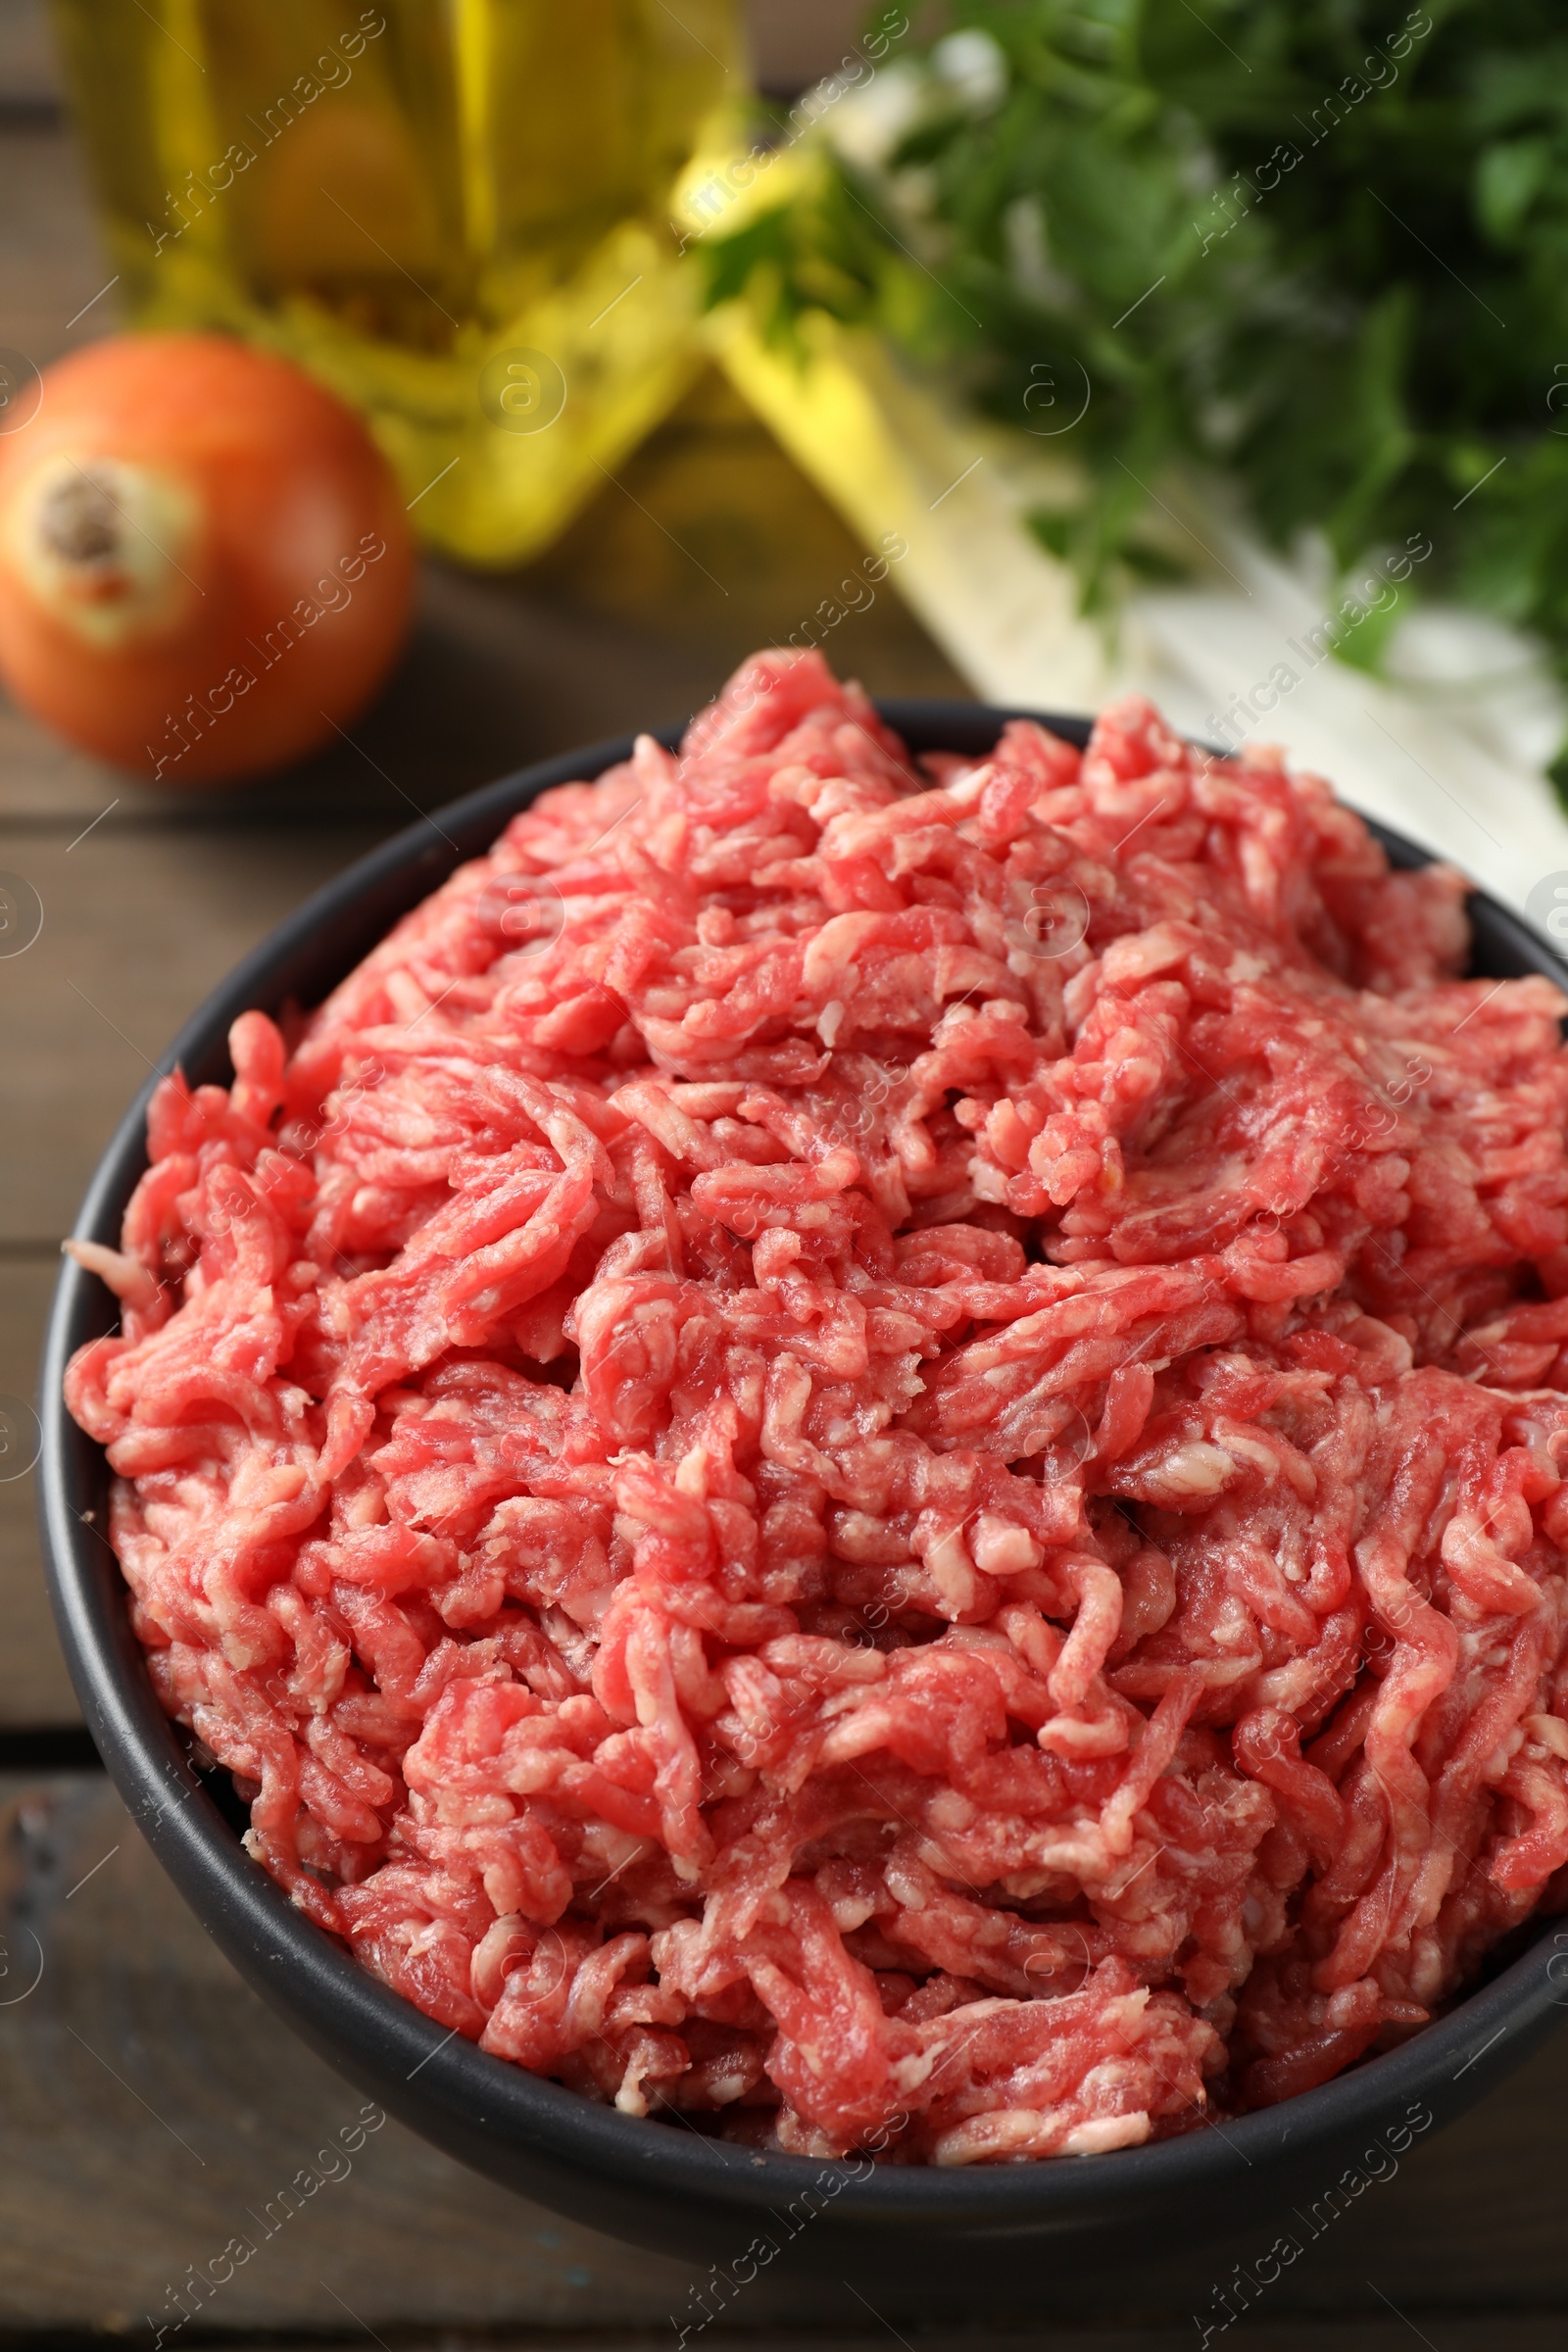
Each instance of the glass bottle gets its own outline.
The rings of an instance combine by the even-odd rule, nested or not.
[[[292,357],[365,413],[406,486],[415,519],[428,543],[471,563],[514,564],[545,545],[683,392],[699,368],[693,289],[670,215],[673,183],[696,159],[726,153],[746,93],[733,0],[53,0],[62,49],[124,306],[136,326],[227,328]]]

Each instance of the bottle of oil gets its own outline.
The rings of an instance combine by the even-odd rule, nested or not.
[[[697,157],[725,152],[746,95],[733,0],[53,0],[64,55],[122,296],[134,324],[228,328],[293,357],[366,414],[403,480],[427,542],[471,563],[513,564],[545,545],[685,389],[697,369],[694,292],[670,217],[672,185]]]

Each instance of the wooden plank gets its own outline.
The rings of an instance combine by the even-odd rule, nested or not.
[[[113,272],[98,243],[83,176],[72,141],[46,120],[9,122],[0,141],[0,267],[5,341],[40,367],[107,330],[115,321],[108,294],[94,304]]]
[[[0,0],[0,100],[12,108],[45,111],[59,99],[58,69],[42,0]]]
[[[868,12],[863,0],[748,0],[747,11],[755,74],[762,89],[789,94],[833,72],[843,57],[859,44]]]
[[[0,1480],[0,1621],[6,1632],[0,1646],[0,1729],[61,1726],[80,1719],[59,1647],[44,1588],[38,1546],[34,1475],[29,1472]],[[36,1369],[44,1317],[57,1267],[53,1251],[24,1256],[0,1256],[0,1395],[29,1400],[36,1395]]]
[[[359,2114],[361,2103],[247,1992],[175,1897],[105,1780],[65,1775],[0,1787],[0,2176],[8,2181],[8,2230],[0,2237],[0,2328],[123,2330],[167,2310],[166,2289],[240,2235],[257,2248],[203,2310],[203,2328],[342,2329],[334,2295],[377,2334],[425,2327],[637,2329],[671,2345],[697,2275],[690,2265],[618,2247],[471,2177],[389,2121],[283,2226],[275,2194]],[[1559,2038],[1524,2076],[1498,2087],[1470,2119],[1408,2153],[1396,2179],[1362,2198],[1271,2288],[1246,2326],[1292,2349],[1322,2341],[1298,2324],[1331,2313],[1369,2324],[1354,2341],[1381,2348],[1401,2341],[1382,2295],[1431,2337],[1433,2314],[1498,2307],[1515,2315],[1517,2345],[1544,2343],[1540,2315],[1568,2313],[1568,2238],[1561,2229],[1560,2120],[1568,2090],[1568,2039]],[[1119,2324],[1125,2343],[1194,2341],[1192,2313],[1213,2311],[1212,2289],[1267,2248],[1277,2225],[1265,2221],[1229,2243],[1105,2281],[1092,2297],[1053,2297],[1047,2272],[1010,2316],[1022,2327],[1050,2305],[1067,2326]],[[725,2332],[815,2322],[859,2341],[870,2323],[806,2243],[728,2308]],[[962,2321],[973,2303],[956,2265],[955,2298],[878,2294],[878,2311],[904,2335],[919,2321]],[[1443,2319],[1438,2352],[1456,2352],[1461,2339]]]
[[[907,2321],[906,2333],[887,2325],[853,2333],[815,2322],[808,2328],[710,2329],[687,2339],[693,2352],[887,2352],[896,2341],[929,2352],[1198,2352],[1201,2339],[1190,2321],[1181,2326],[1085,2327],[996,2325],[922,2326]],[[1302,2320],[1282,2325],[1252,2324],[1230,2341],[1247,2352],[1411,2352],[1419,2339],[1435,2352],[1560,2352],[1568,2332],[1568,2314],[1458,2314],[1443,2310],[1409,2318]],[[674,2352],[675,2336],[670,2330],[593,2330],[593,2352]],[[530,2330],[526,2336],[485,2337],[488,2352],[582,2352],[583,2335]],[[401,2352],[454,2352],[457,2336],[400,2337]],[[367,2336],[337,2342],[311,2337],[311,2352],[365,2352]],[[275,2338],[257,2344],[226,2338],[225,2352],[277,2352]],[[1226,2340],[1216,2333],[1210,2344],[1223,2349]]]
[[[73,848],[56,833],[37,835],[8,853],[43,906],[43,929],[26,951],[0,961],[0,1027],[8,1041],[3,1130],[0,1134],[0,1242],[53,1241],[68,1230],[87,1178],[117,1119],[186,1014],[244,951],[372,838],[366,833],[251,833],[236,839],[199,830],[116,832],[108,822]]]
[[[0,2135],[9,2226],[0,2238],[0,2328],[138,2330],[146,2315],[177,2321],[168,2292],[192,2264],[203,2270],[238,2234],[257,2247],[203,2316],[207,2327],[342,2328],[344,2304],[374,2328],[399,2324],[573,2323],[590,2307],[606,2324],[656,2323],[687,2289],[680,2266],[627,2255],[473,2179],[391,2123],[315,2173],[339,2175],[285,2223],[278,2193],[360,2115],[363,2099],[297,2044],[242,1985],[174,1896],[104,1779],[79,1774],[27,1788],[7,1781],[0,1815],[6,1966],[19,1992],[43,1961],[37,1988],[21,2001],[0,1978]]]

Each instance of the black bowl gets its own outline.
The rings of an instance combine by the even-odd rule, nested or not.
[[[122,1577],[104,1535],[109,1471],[101,1448],[76,1428],[62,1404],[63,1372],[75,1347],[116,1327],[117,1303],[98,1280],[67,1261],[54,1299],[42,1370],[41,1514],[51,1594],[75,1689],[106,1767],[158,1857],[219,1945],[249,1982],[325,2060],[429,2140],[481,2173],[583,2223],[652,2248],[756,2269],[773,2257],[746,2251],[757,2239],[783,2246],[809,2213],[812,2265],[915,2290],[925,2280],[979,2293],[1008,2275],[1070,2284],[1112,2256],[1123,2286],[1142,2250],[1201,2237],[1323,2189],[1389,2133],[1395,2146],[1458,2113],[1547,2035],[1568,1999],[1568,1937],[1541,1925],[1488,1982],[1409,2042],[1278,2107],[1160,2144],[1085,2159],[956,2171],[822,2164],[733,2149],[674,2125],[630,2119],[496,2059],[445,2032],[360,1968],[336,1941],[308,1923],[240,1846],[241,1810],[225,1776],[195,1771],[185,1735],[163,1715],[129,1625]],[[226,1029],[242,1009],[318,1002],[393,924],[546,787],[598,774],[632,748],[618,739],[530,768],[458,802],[377,849],[306,903],[209,998],[163,1057],[196,1082],[227,1081]],[[122,1122],[87,1194],[76,1234],[117,1245],[123,1206],[143,1168],[147,1086]],[[1010,712],[972,704],[918,700],[881,706],[911,748],[983,752]],[[1477,974],[1566,976],[1544,946],[1505,909],[1478,893],[1470,899]],[[1395,864],[1422,865],[1427,854],[1375,826]],[[1081,745],[1088,722],[1048,715],[1049,726]]]

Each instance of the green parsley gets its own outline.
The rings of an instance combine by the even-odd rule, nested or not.
[[[1433,543],[1432,584],[1541,637],[1568,677],[1568,24],[1555,0],[953,0],[938,41],[898,43],[859,93],[825,109],[808,139],[809,166],[789,197],[701,240],[710,303],[748,289],[771,337],[789,337],[808,309],[878,328],[995,416],[1038,433],[1090,398],[1081,417],[1051,444],[1075,458],[1080,491],[1033,521],[1041,540],[1077,568],[1087,609],[1108,603],[1129,578],[1169,571],[1181,549],[1156,489],[1223,471],[1269,541],[1286,548],[1319,532],[1342,570],[1423,534]],[[1368,622],[1341,644],[1346,658],[1375,663],[1378,628]]]

